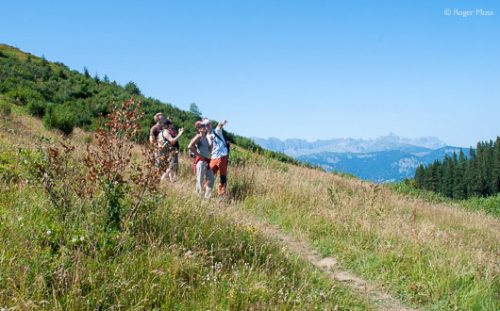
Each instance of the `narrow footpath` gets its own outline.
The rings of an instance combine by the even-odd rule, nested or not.
[[[253,215],[231,204],[221,204],[213,210],[223,214],[234,222],[239,224],[252,226],[269,239],[276,240],[288,249],[310,263],[330,279],[336,282],[340,282],[353,291],[366,297],[373,305],[381,310],[417,310],[404,306],[400,301],[381,289],[349,271],[342,269],[335,257],[323,257],[317,252],[305,241],[285,233],[274,225],[268,223],[258,219]]]

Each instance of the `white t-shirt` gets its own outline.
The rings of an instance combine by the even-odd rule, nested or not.
[[[216,127],[213,131],[208,137],[212,144],[212,159],[222,158],[223,156],[227,156],[228,152],[225,139],[222,129]],[[218,137],[214,134],[214,133],[218,135]]]

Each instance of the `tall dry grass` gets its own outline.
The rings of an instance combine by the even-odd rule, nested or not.
[[[255,186],[239,206],[255,213],[293,234],[307,239],[311,245],[326,255],[338,257],[344,266],[375,282],[382,284],[403,300],[418,307],[443,309],[494,309],[500,307],[500,219],[477,212],[469,212],[452,205],[430,203],[417,199],[396,194],[386,187],[304,168],[290,166],[282,171],[271,170],[255,161],[235,170],[237,179],[250,179]]]
[[[143,310],[164,309],[219,309],[223,310],[302,309],[332,309],[359,310],[372,309],[363,298],[351,293],[339,284],[333,284],[305,262],[283,249],[278,243],[262,235],[253,228],[244,226],[225,218],[216,211],[222,207],[215,201],[203,201],[194,193],[194,179],[188,158],[181,159],[179,183],[162,185],[160,193],[149,195],[143,199],[140,211],[130,218],[141,185],[132,186],[133,166],[127,166],[125,173],[106,169],[109,159],[106,154],[96,155],[94,165],[83,165],[83,159],[106,149],[87,152],[87,148],[98,148],[99,137],[92,138],[86,133],[76,131],[72,136],[72,146],[68,149],[60,145],[60,138],[57,134],[44,130],[36,120],[15,114],[10,122],[0,124],[0,250],[0,308],[13,309],[61,310],[76,309],[139,309]],[[87,175],[99,177],[121,175],[116,184],[124,186],[119,202],[121,208],[120,227],[109,223],[109,200],[106,196],[106,178],[102,182]],[[229,187],[234,202],[243,202],[250,196],[258,194],[256,184],[245,178]],[[125,156],[131,165],[142,157],[137,147],[126,148]],[[37,160],[44,160],[47,176],[40,174],[33,177],[30,171]],[[71,179],[77,175],[85,179],[71,187],[57,179]],[[91,196],[79,197],[80,191],[88,186],[92,186]],[[233,177],[243,176],[248,173],[242,168],[241,175],[235,171]],[[72,200],[64,202],[66,193],[72,193]],[[65,213],[61,213],[60,204],[64,204]],[[51,200],[52,194],[57,199],[55,203]]]

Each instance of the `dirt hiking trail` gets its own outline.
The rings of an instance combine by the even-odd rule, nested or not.
[[[378,287],[372,284],[360,277],[342,268],[335,257],[323,257],[317,252],[305,241],[285,233],[275,226],[264,221],[258,219],[253,215],[237,207],[230,203],[218,203],[216,207],[211,204],[211,208],[214,213],[222,214],[236,223],[244,225],[249,225],[255,228],[266,237],[272,240],[276,240],[289,250],[310,263],[330,279],[341,283],[353,291],[366,297],[373,305],[381,310],[417,310],[403,305],[402,302],[396,299]]]

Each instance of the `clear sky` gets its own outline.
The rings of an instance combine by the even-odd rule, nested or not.
[[[130,81],[136,82],[144,94],[185,109],[194,101],[206,116],[215,119],[228,118],[227,130],[246,136],[289,138],[302,138],[310,140],[346,137],[373,138],[393,132],[404,137],[436,136],[451,145],[468,146],[480,140],[494,139],[500,132],[500,0],[358,1],[212,0],[188,1],[92,1],[17,1],[3,1],[0,23],[0,41],[53,61],[58,61],[80,71],[86,66],[92,74],[106,75],[122,85]]]

